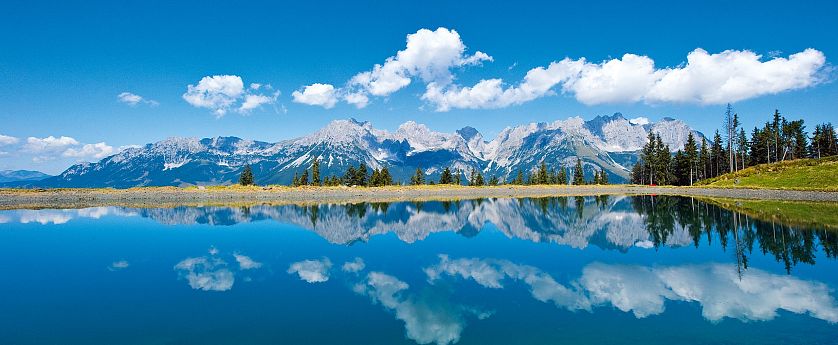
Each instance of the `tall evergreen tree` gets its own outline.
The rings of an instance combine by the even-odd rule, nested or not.
[[[243,169],[241,174],[240,175],[239,180],[239,184],[245,186],[254,185],[254,178],[251,166],[248,163]]]
[[[355,181],[357,172],[354,166],[350,165],[347,169],[343,177],[343,184],[349,186],[351,186],[356,185]]]
[[[547,184],[549,183],[548,178],[548,172],[546,164],[544,161],[542,161],[539,168],[537,175],[536,182],[538,184]]]
[[[312,163],[311,168],[312,173],[311,180],[312,185],[319,186],[320,186],[322,182],[321,180],[319,159],[316,156]]]
[[[361,162],[363,163],[360,163],[358,168],[355,172],[354,184],[360,186],[366,186],[368,181],[368,169],[365,163]]]
[[[497,176],[493,174],[488,183],[491,186],[496,186],[499,184],[499,180]]]
[[[519,169],[516,176],[513,181],[512,184],[517,185],[523,185],[525,181],[523,172]]]
[[[451,172],[449,168],[447,167],[441,172],[439,180],[439,184],[452,184],[453,182],[453,177]]]
[[[567,169],[563,166],[562,166],[557,175],[557,180],[558,184],[567,185],[568,183],[568,176]]]
[[[685,145],[684,150],[688,164],[688,177],[689,185],[692,185],[697,178],[697,169],[699,162],[699,154],[697,144],[693,135],[691,131],[688,135],[687,141]]]
[[[307,169],[306,170],[305,169],[301,175],[300,174],[298,185],[302,186],[304,185],[308,185],[309,183],[309,173]]]
[[[411,185],[424,185],[425,183],[425,175],[421,168],[419,167],[418,166],[414,174],[411,178]]]
[[[577,158],[577,161],[574,169],[573,182],[574,185],[581,185],[585,184],[583,168],[582,164],[581,159]]]
[[[380,180],[382,185],[385,186],[393,185],[393,180],[388,168],[387,167],[383,167],[380,171]]]
[[[720,175],[724,173],[727,169],[726,165],[728,160],[727,156],[724,149],[721,136],[718,131],[716,131],[713,140],[711,148],[711,165],[712,171],[710,177],[715,177]]]

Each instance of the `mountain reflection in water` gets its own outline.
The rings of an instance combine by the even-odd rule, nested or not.
[[[838,314],[835,294],[838,239],[834,224],[817,224],[817,215],[798,221],[772,204],[755,212],[752,203],[661,196],[594,196],[582,197],[304,205],[109,207],[0,211],[0,262],[0,273],[12,278],[0,287],[0,343],[136,344],[141,343],[274,344],[278,343],[347,344],[391,343],[446,344],[533,343],[673,343],[688,337],[698,343],[833,343]],[[821,210],[834,206],[817,203]]]
[[[165,208],[100,207],[74,210],[17,210],[17,221],[24,223],[61,224],[76,218],[98,218],[108,215],[146,217],[162,224],[175,225],[202,224],[220,226],[269,220],[301,227],[313,231],[331,243],[346,244],[367,240],[376,235],[392,233],[407,244],[426,239],[431,233],[450,231],[469,237],[477,235],[486,224],[492,224],[508,237],[584,248],[593,245],[601,248],[625,251],[634,246],[644,248],[714,245],[711,241],[716,238],[723,249],[732,250],[739,266],[747,268],[749,258],[757,247],[759,253],[771,255],[789,271],[798,263],[815,264],[815,250],[822,249],[826,258],[834,258],[838,252],[838,234],[819,226],[797,226],[762,220],[709,203],[690,198],[659,196],[598,196],[594,197],[565,197],[518,199],[490,199],[447,201],[303,205],[257,205],[236,207],[216,206],[184,206]],[[7,213],[3,222],[12,221]]]

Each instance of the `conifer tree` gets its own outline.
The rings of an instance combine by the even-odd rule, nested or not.
[[[484,186],[485,184],[484,178],[481,172],[478,171],[476,175],[474,185],[477,186]]]
[[[536,184],[547,184],[549,183],[548,178],[548,172],[545,161],[542,161],[538,171],[536,180]]]
[[[239,179],[239,184],[245,186],[254,185],[254,179],[252,169],[251,167],[248,163],[243,169]]]
[[[496,175],[492,175],[492,176],[490,179],[488,184],[491,186],[496,186],[499,184],[499,180]]]
[[[355,181],[357,173],[355,167],[351,165],[347,168],[342,180],[344,185],[351,186],[356,185]]]
[[[567,169],[563,166],[562,166],[557,175],[557,183],[563,185],[567,185],[568,183],[568,178]]]
[[[417,166],[415,173],[411,178],[411,185],[421,185],[425,184],[425,175],[421,168]]]
[[[309,183],[309,174],[307,168],[306,171],[305,169],[301,175],[300,174],[298,185],[302,186],[304,185],[308,185]]]
[[[684,150],[688,164],[688,175],[689,185],[692,185],[696,179],[696,172],[699,161],[699,156],[698,148],[695,139],[691,131],[688,135],[687,141],[685,145]]]
[[[386,186],[393,185],[393,180],[388,168],[387,167],[383,167],[380,171],[379,175],[380,177],[380,182],[382,186]]]
[[[447,167],[441,172],[439,180],[439,184],[452,184],[453,182],[453,177],[451,172],[449,168]]]
[[[581,185],[585,184],[583,168],[582,164],[581,159],[577,158],[577,161],[574,169],[573,182],[574,185]]]
[[[609,184],[608,175],[606,171],[602,170],[600,174],[600,184],[604,185],[608,185]]]
[[[360,163],[358,168],[355,173],[354,184],[355,184],[359,186],[366,186],[368,182],[368,170],[366,164],[362,162],[363,163]]]
[[[315,186],[320,186],[321,184],[320,169],[319,160],[316,156],[312,163],[311,168],[312,173],[311,180],[311,184]]]
[[[512,184],[519,185],[523,185],[525,181],[524,178],[523,172],[519,169],[516,176],[513,181]]]

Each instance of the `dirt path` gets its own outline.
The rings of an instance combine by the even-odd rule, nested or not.
[[[476,188],[449,186],[363,188],[331,187],[282,188],[256,187],[247,189],[237,188],[184,189],[176,188],[140,188],[124,190],[96,189],[67,189],[34,191],[28,190],[0,190],[0,208],[42,208],[99,206],[133,204],[138,205],[214,203],[313,203],[450,199],[466,199],[512,197],[582,196],[591,195],[643,195],[647,194],[715,197],[746,199],[761,199],[838,202],[838,192],[747,189],[700,188],[692,187],[662,187],[612,185],[608,186],[504,186]]]

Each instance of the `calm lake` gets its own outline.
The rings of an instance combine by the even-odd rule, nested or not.
[[[150,208],[110,207],[0,211],[0,344],[577,344],[626,343],[649,344],[838,344],[838,231],[835,224],[797,223],[732,211],[691,197],[584,197],[310,205],[190,206]]]

